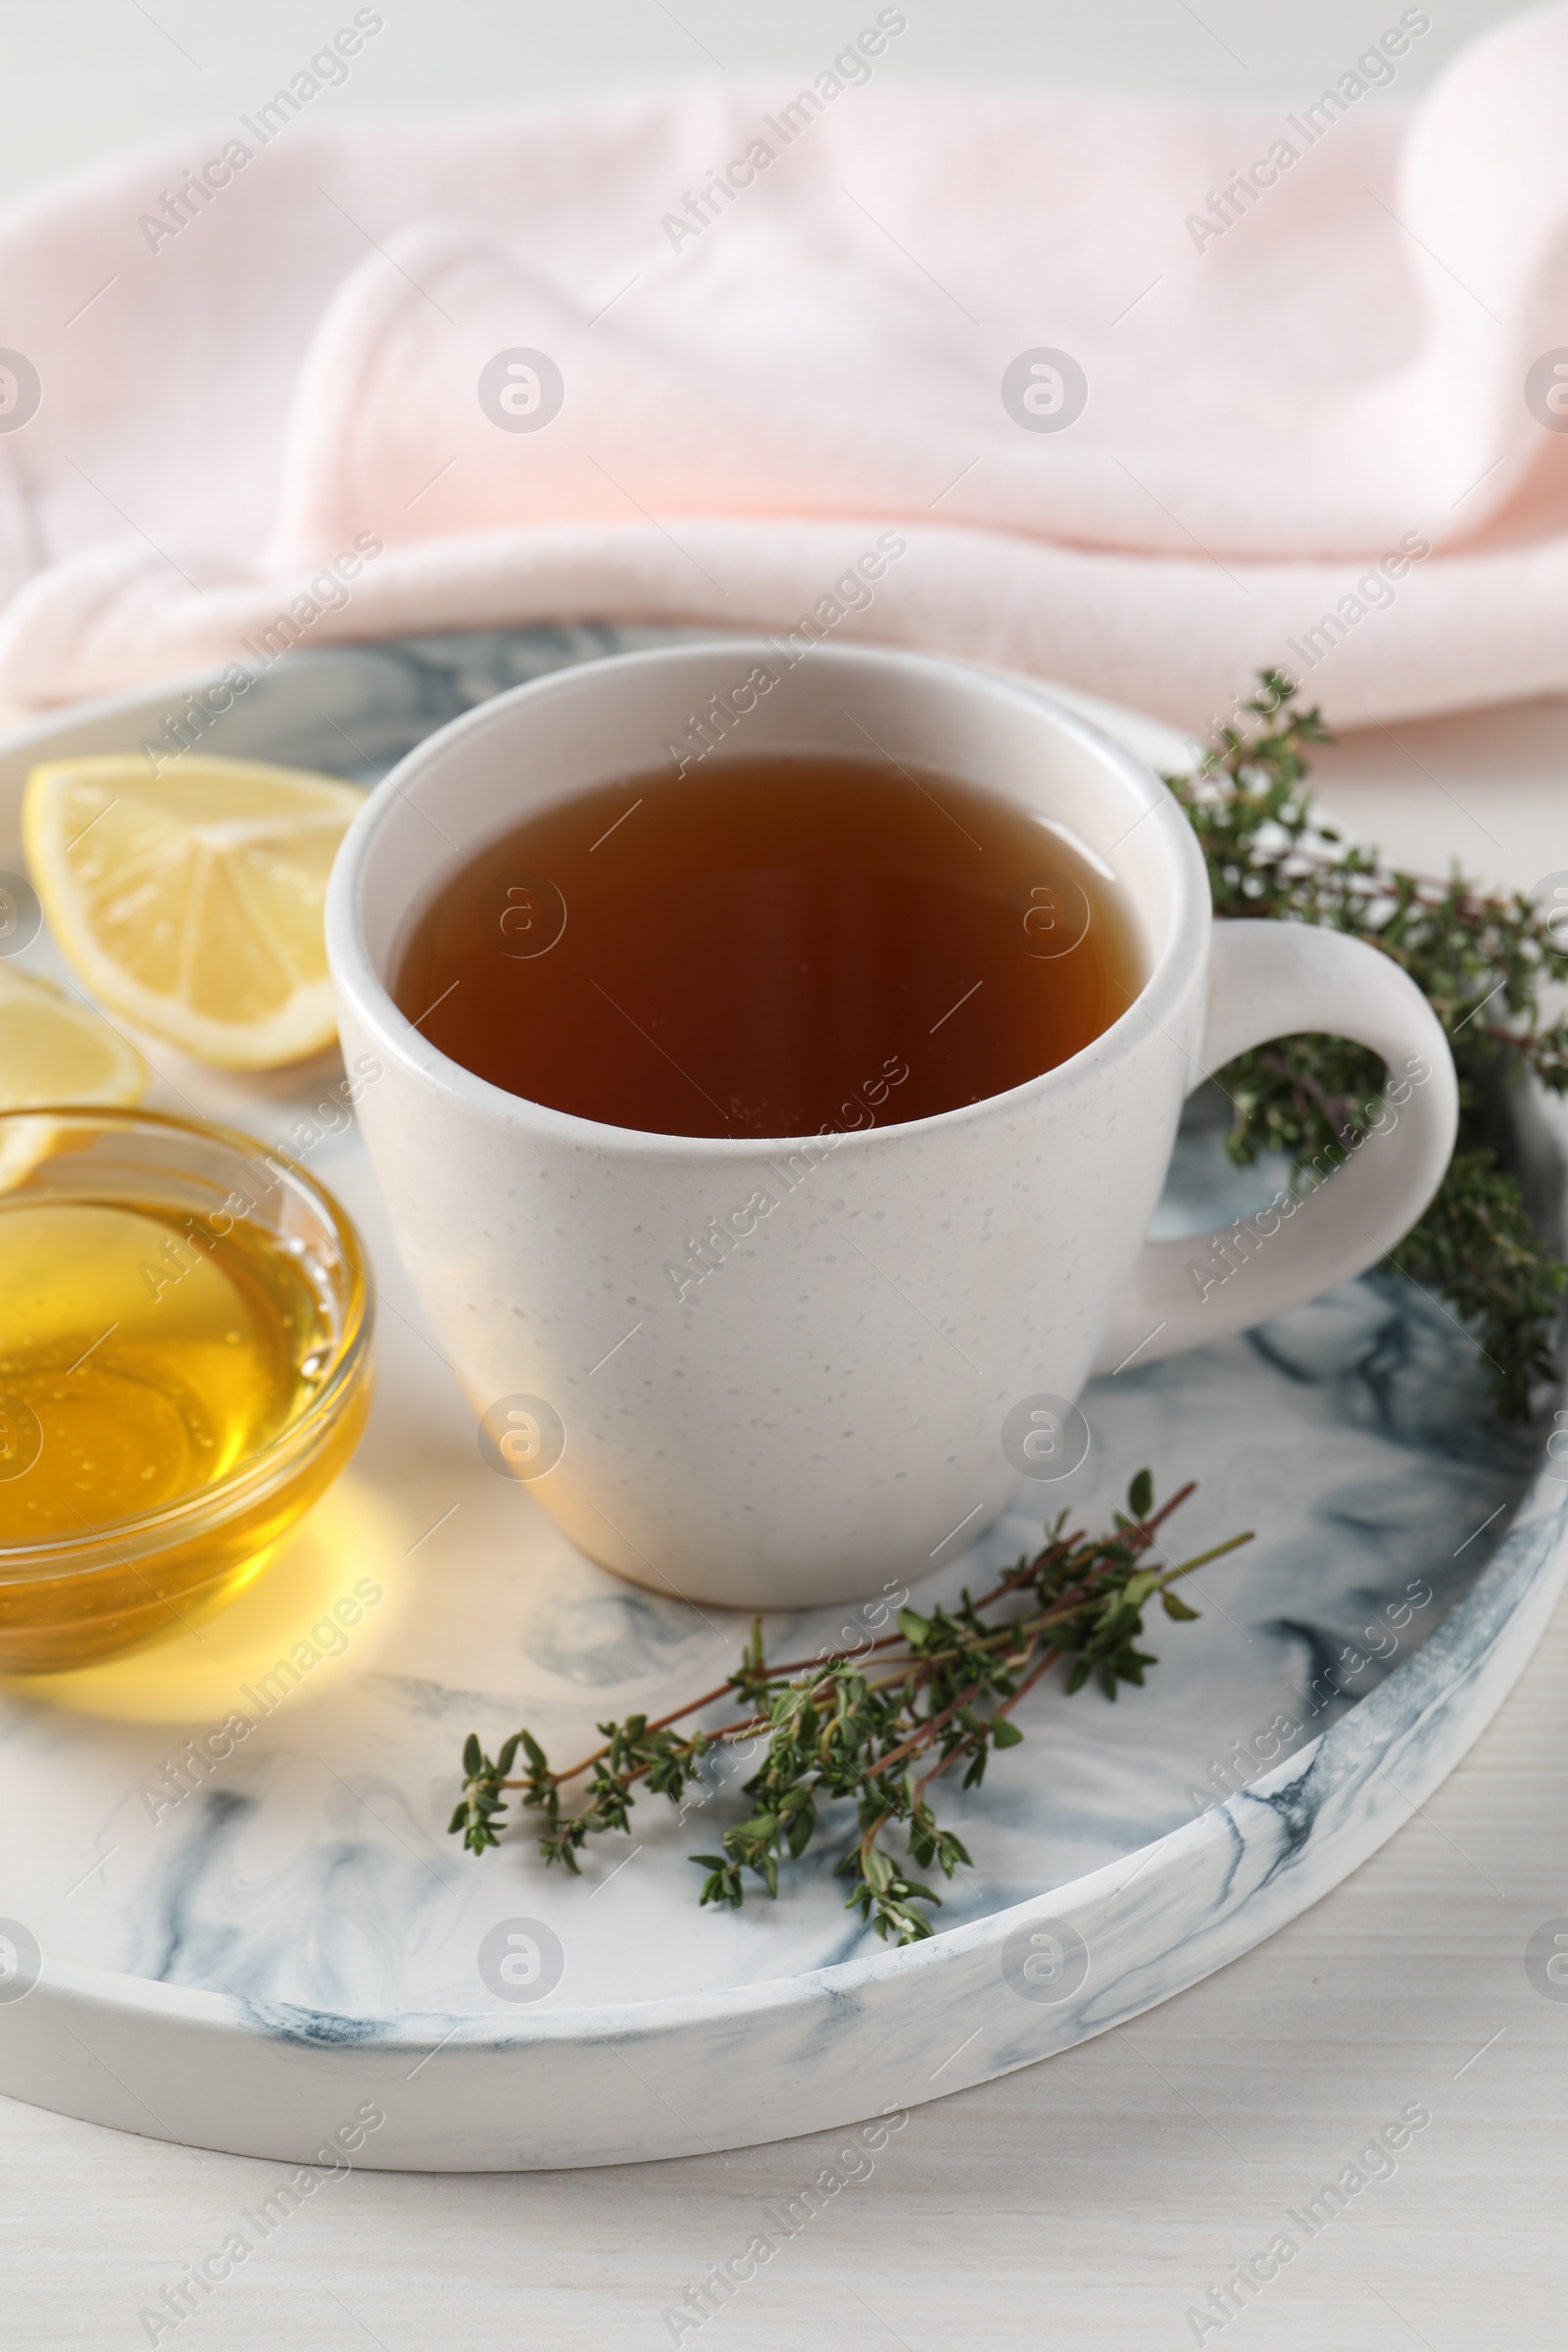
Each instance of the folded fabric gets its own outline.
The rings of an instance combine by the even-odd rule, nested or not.
[[[208,139],[112,164],[13,208],[0,224],[0,698],[24,710],[154,674],[357,637],[555,619],[654,620],[879,638],[1052,675],[1203,727],[1271,663],[1297,674],[1341,725],[1564,688],[1568,671],[1568,7],[1513,20],[1458,58],[1416,109],[1369,98],[1407,72],[1431,22],[1412,7],[1301,105],[1241,112],[1084,96],[894,85],[884,66],[906,22],[887,7],[820,70],[781,87],[685,87],[512,119],[334,130],[331,88],[311,73]]]

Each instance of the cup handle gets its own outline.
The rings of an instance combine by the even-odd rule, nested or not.
[[[1197,1086],[1240,1054],[1276,1038],[1313,1032],[1344,1036],[1379,1054],[1389,1073],[1380,1121],[1350,1157],[1310,1195],[1211,1233],[1145,1244],[1095,1363],[1096,1372],[1115,1371],[1131,1358],[1142,1364],[1247,1329],[1362,1273],[1401,1238],[1432,1200],[1451,1156],[1457,1126],[1457,1083],[1446,1039],[1425,997],[1390,957],[1365,943],[1330,929],[1281,921],[1217,921],[1212,933],[1205,1024]]]

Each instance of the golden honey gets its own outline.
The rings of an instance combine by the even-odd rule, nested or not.
[[[321,1302],[293,1257],[272,1238],[241,1226],[220,1245],[198,1243],[152,1207],[48,1201],[0,1208],[0,1297],[6,1303],[0,1342],[0,1389],[37,1456],[25,1473],[0,1479],[0,1544],[29,1544],[90,1528],[94,1533],[212,1484],[270,1441],[290,1419],[331,1351]]]
[[[68,1181],[52,1189],[49,1163],[0,1200],[0,1672],[70,1667],[194,1623],[255,1577],[283,1534],[345,1464],[369,1405],[364,1291],[346,1225],[327,1199],[271,1154],[252,1153],[250,1190],[232,1188],[205,1210],[175,1199],[134,1198],[135,1167],[121,1167],[110,1198],[92,1197],[92,1159],[69,1134],[54,1160]],[[155,1126],[164,1141],[179,1124],[135,1114],[122,1125]],[[193,1129],[205,1149],[244,1140]]]

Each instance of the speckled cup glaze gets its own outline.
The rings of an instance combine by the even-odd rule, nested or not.
[[[558,672],[489,702],[424,741],[371,796],[345,842],[328,890],[327,938],[346,1052],[383,1066],[359,1112],[403,1259],[475,1411],[491,1467],[531,1480],[538,1501],[581,1549],[631,1581],[694,1599],[746,1607],[800,1606],[864,1593],[939,1566],[1000,1515],[1021,1484],[1019,1463],[1018,1413],[1056,1412],[1100,1369],[1226,1337],[1359,1273],[1394,1244],[1432,1197],[1453,1142],[1456,1092],[1446,1045],[1425,1000],[1386,957],[1336,934],[1259,921],[1213,925],[1202,862],[1190,828],[1159,778],[1084,716],[1022,681],[911,654],[821,646],[792,669],[769,642],[728,639],[618,657]],[[442,880],[521,816],[615,775],[653,768],[716,695],[734,752],[853,753],[870,735],[892,760],[955,774],[1066,826],[1117,883],[1141,943],[1146,984],[1134,1004],[1085,1051],[1021,1087],[928,1119],[898,1124],[896,1095],[859,1087],[821,1135],[765,1142],[665,1136],[597,1125],[508,1095],[435,1051],[388,994],[413,924]],[[1392,1072],[1376,1134],[1306,1201],[1278,1207],[1226,1240],[1145,1243],[1188,1093],[1242,1050],[1300,1030],[1343,1034],[1376,1051]],[[890,1054],[912,1059],[924,1040],[890,1039]]]

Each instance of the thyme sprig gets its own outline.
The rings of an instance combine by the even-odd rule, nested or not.
[[[1204,856],[1216,914],[1319,922],[1369,942],[1400,965],[1427,996],[1447,1037],[1460,1082],[1460,1130],[1457,1148],[1437,1197],[1392,1255],[1394,1265],[1444,1298],[1477,1337],[1500,1414],[1528,1420],[1537,1384],[1556,1377],[1554,1337],[1568,1270],[1534,1231],[1526,1209],[1507,1091],[1529,1072],[1552,1094],[1568,1093],[1568,1019],[1543,1010],[1543,991],[1568,978],[1568,940],[1552,933],[1550,914],[1518,892],[1489,890],[1454,870],[1446,881],[1407,872],[1345,838],[1318,813],[1304,785],[1313,750],[1332,741],[1318,709],[1298,709],[1298,688],[1283,672],[1262,670],[1248,726],[1224,728],[1194,773],[1165,777],[1193,825]],[[1344,1143],[1367,1130],[1384,1075],[1377,1056],[1339,1038],[1303,1035],[1245,1054],[1217,1075],[1235,1109],[1226,1145],[1234,1161],[1249,1165],[1263,1150],[1285,1154],[1302,1175],[1315,1155],[1345,1156]]]
[[[744,1785],[752,1812],[722,1834],[721,1851],[691,1856],[706,1871],[699,1901],[741,1907],[749,1873],[777,1895],[781,1865],[802,1858],[822,1825],[821,1808],[854,1803],[857,1823],[836,1871],[851,1882],[846,1903],[884,1937],[907,1944],[932,1933],[926,1909],[943,1898],[913,1873],[939,1868],[948,1879],[970,1858],[959,1838],[936,1820],[931,1786],[960,1763],[964,1788],[982,1782],[992,1753],[1023,1741],[1013,1709],[1058,1661],[1069,1694],[1094,1680],[1112,1700],[1121,1682],[1141,1686],[1155,1657],[1140,1647],[1145,1610],[1156,1599],[1172,1620],[1199,1616],[1175,1589],[1182,1579],[1251,1539],[1245,1533],[1176,1565],[1155,1544],[1161,1525],[1194,1490],[1190,1483],[1155,1511],[1152,1475],[1140,1470],[1108,1535],[1066,1533],[1066,1512],[1046,1530],[1046,1542],[977,1600],[965,1590],[956,1606],[900,1610],[895,1633],[808,1660],[768,1663],[759,1618],[735,1672],[715,1688],[652,1721],[643,1713],[599,1725],[603,1744],[559,1773],[526,1727],[506,1739],[493,1759],[471,1733],[465,1746],[463,1793],[448,1827],[476,1855],[499,1843],[497,1825],[514,1789],[522,1807],[543,1814],[540,1854],[574,1871],[590,1837],[627,1829],[640,1789],[665,1796],[684,1818],[683,1797],[715,1748],[745,1740],[766,1741],[760,1767]],[[740,1710],[714,1727],[675,1729],[724,1702]],[[585,1802],[568,1812],[562,1791],[585,1781]]]

